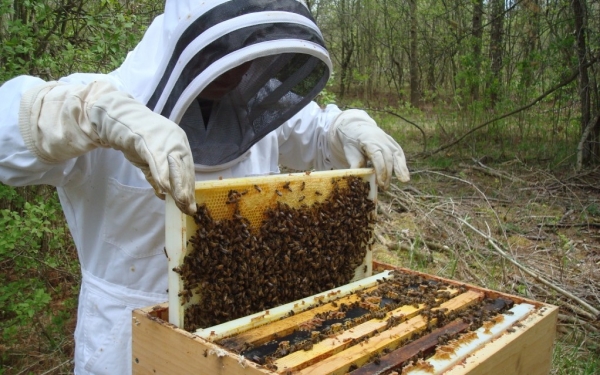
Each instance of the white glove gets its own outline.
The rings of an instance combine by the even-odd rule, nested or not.
[[[190,215],[196,212],[194,189],[195,179],[194,166],[191,151],[185,132],[176,124],[151,110],[125,93],[119,91],[109,83],[97,81],[86,85],[65,84],[50,82],[30,90],[24,94],[21,100],[19,125],[26,145],[38,158],[49,163],[61,162],[81,155],[98,147],[108,147],[120,150],[129,161],[142,170],[146,178],[159,198],[163,199],[166,193],[171,194],[180,210]]]
[[[393,171],[401,182],[407,182],[410,178],[403,150],[395,140],[378,127],[374,120],[365,111],[352,109],[342,112],[332,123],[328,132],[328,138],[332,153],[337,160],[346,161],[346,168],[359,168],[367,166],[367,161],[371,162],[376,174],[377,185],[387,190],[390,183]]]

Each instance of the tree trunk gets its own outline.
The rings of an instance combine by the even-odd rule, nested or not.
[[[352,11],[351,0],[340,0],[339,19],[341,38],[340,84],[340,98],[344,98],[346,94],[349,90],[351,73],[351,61],[354,51],[354,39],[351,18]]]
[[[581,111],[581,134],[586,136],[586,129],[590,124],[591,115],[590,110],[590,92],[587,62],[586,34],[585,29],[586,20],[585,13],[585,5],[582,0],[572,0],[571,4],[573,11],[575,26],[576,48],[579,67],[579,95]],[[583,141],[582,148],[578,151],[582,153],[581,158],[583,164],[587,164],[591,162],[594,154],[594,141],[598,136],[593,125],[589,133]]]
[[[523,11],[527,21],[524,25],[524,32],[522,44],[523,54],[523,66],[521,72],[521,87],[525,90],[530,87],[534,80],[533,67],[534,63],[532,56],[536,49],[539,41],[539,30],[540,26],[539,21],[539,14],[541,9],[537,2],[540,0],[527,0],[522,3],[523,7]]]
[[[418,34],[417,11],[417,7],[416,0],[409,0],[410,10],[410,58],[409,62],[410,78],[410,99],[412,107],[418,107],[420,103],[419,78],[419,72],[418,68],[419,64],[418,53]]]
[[[491,0],[490,4],[491,8],[491,23],[490,46],[490,65],[491,75],[488,88],[490,101],[490,108],[494,108],[497,103],[500,99],[500,89],[502,85],[502,76],[503,50],[502,46],[503,40],[503,26],[504,10],[505,4],[504,0]]]
[[[483,0],[474,1],[472,21],[472,51],[474,64],[473,69],[478,78],[481,68],[481,51],[483,31],[482,25],[483,9]],[[471,100],[476,101],[480,99],[479,92],[479,86],[480,80],[474,77],[471,81],[470,90]]]

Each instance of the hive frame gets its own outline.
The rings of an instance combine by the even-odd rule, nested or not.
[[[277,187],[286,182],[297,183],[305,182],[307,189],[318,190],[325,192],[318,197],[312,196],[301,203],[310,205],[326,199],[328,194],[325,193],[331,189],[331,179],[349,176],[355,176],[369,182],[370,188],[369,199],[376,202],[377,198],[377,191],[374,172],[372,168],[353,169],[280,174],[280,175],[259,176],[207,181],[198,181],[195,186],[196,194],[196,202],[200,204],[205,202],[207,192],[219,190],[226,191],[233,189],[252,189],[255,185],[260,187],[262,197],[266,197],[262,211],[268,205],[274,205],[278,201],[282,201],[292,205],[292,202],[298,202],[298,193],[287,193],[283,198],[275,194]],[[196,228],[193,218],[182,213],[177,207],[171,196],[167,195],[166,204],[165,249],[168,260],[168,289],[169,323],[181,328],[183,327],[185,310],[186,306],[198,302],[198,295],[194,296],[190,302],[184,306],[181,305],[179,294],[184,287],[179,274],[172,270],[181,265],[190,247],[188,243]],[[350,281],[359,280],[372,274],[372,251],[367,251],[364,261],[356,270],[354,278]],[[261,223],[257,217],[249,220],[257,225]],[[212,216],[216,220],[224,218],[218,214]]]

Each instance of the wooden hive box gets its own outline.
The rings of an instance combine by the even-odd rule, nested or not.
[[[502,315],[502,319],[497,318],[473,333],[466,333],[442,347],[436,344],[441,332],[434,331],[389,353],[382,354],[382,350],[391,343],[397,343],[424,329],[426,325],[426,319],[408,305],[393,311],[404,311],[404,322],[393,327],[394,331],[376,334],[356,345],[349,345],[351,335],[360,336],[367,330],[374,331],[387,321],[374,319],[352,329],[336,333],[330,338],[315,345],[309,350],[301,350],[275,362],[280,365],[274,372],[264,365],[259,365],[218,343],[241,336],[245,340],[257,342],[311,319],[312,309],[325,307],[332,302],[324,303],[317,295],[317,307],[301,312],[303,306],[310,306],[311,298],[305,298],[306,305],[297,302],[239,319],[226,327],[216,326],[198,334],[185,331],[168,322],[168,303],[134,310],[132,323],[133,341],[133,374],[140,374],[285,374],[364,374],[386,374],[393,365],[402,362],[421,351],[437,346],[438,353],[434,357],[445,359],[449,347],[454,346],[455,357],[440,365],[443,370],[436,371],[435,365],[422,365],[409,374],[426,374],[443,373],[448,375],[471,374],[506,374],[538,375],[549,374],[558,312],[558,307],[433,276],[374,262],[373,267],[375,273],[392,269],[407,275],[417,275],[424,279],[453,285],[462,292],[440,306],[450,310],[465,307],[477,300],[502,298],[511,301],[517,306],[526,306],[530,310]],[[366,363],[376,353],[380,354],[378,364],[370,363],[353,371],[353,365]],[[339,293],[337,289],[328,294],[348,299],[352,298],[352,294]],[[447,330],[460,330],[455,321],[446,325]],[[281,365],[287,362],[290,366],[300,364],[299,369],[289,369]],[[284,312],[294,309],[299,311],[292,316]],[[503,324],[497,333],[492,326]],[[481,336],[482,342],[476,343],[474,336]],[[503,322],[505,317],[515,320]],[[364,286],[372,285],[365,281]]]
[[[372,261],[369,246],[366,242],[364,258],[355,261],[345,283],[287,303],[276,304],[262,311],[201,328],[187,325],[189,311],[204,298],[200,289],[186,297],[183,268],[186,255],[208,250],[194,250],[189,243],[196,243],[193,232],[199,227],[194,220],[183,215],[168,200],[166,249],[169,260],[169,302],[133,311],[133,374],[383,374],[397,373],[416,374],[548,374],[550,367],[558,309],[554,306]],[[346,176],[358,179],[371,188],[367,199],[376,200],[373,171],[367,169],[321,172],[218,181],[197,184],[197,202],[213,208],[213,216],[218,219],[244,214],[247,225],[260,226],[261,217],[257,213],[274,206],[281,207],[281,201],[293,207],[324,207],[326,198],[339,186],[350,186]],[[231,305],[239,302],[226,300],[232,291],[228,288],[223,294],[211,292]],[[210,250],[230,255],[232,249],[219,247]],[[199,230],[196,236],[205,237]]]

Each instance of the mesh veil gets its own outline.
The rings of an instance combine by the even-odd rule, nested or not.
[[[330,74],[331,64],[321,35],[306,7],[296,0],[273,1],[259,0],[231,0],[219,4],[214,7],[196,15],[196,20],[182,31],[172,50],[172,54],[165,62],[161,77],[157,80],[155,89],[147,104],[152,109],[180,124],[187,134],[196,164],[208,166],[217,166],[233,161],[247,151],[250,147],[290,118],[310,102],[325,85]],[[243,64],[248,66],[236,86],[223,96],[213,100],[198,96],[210,83],[224,73]]]

